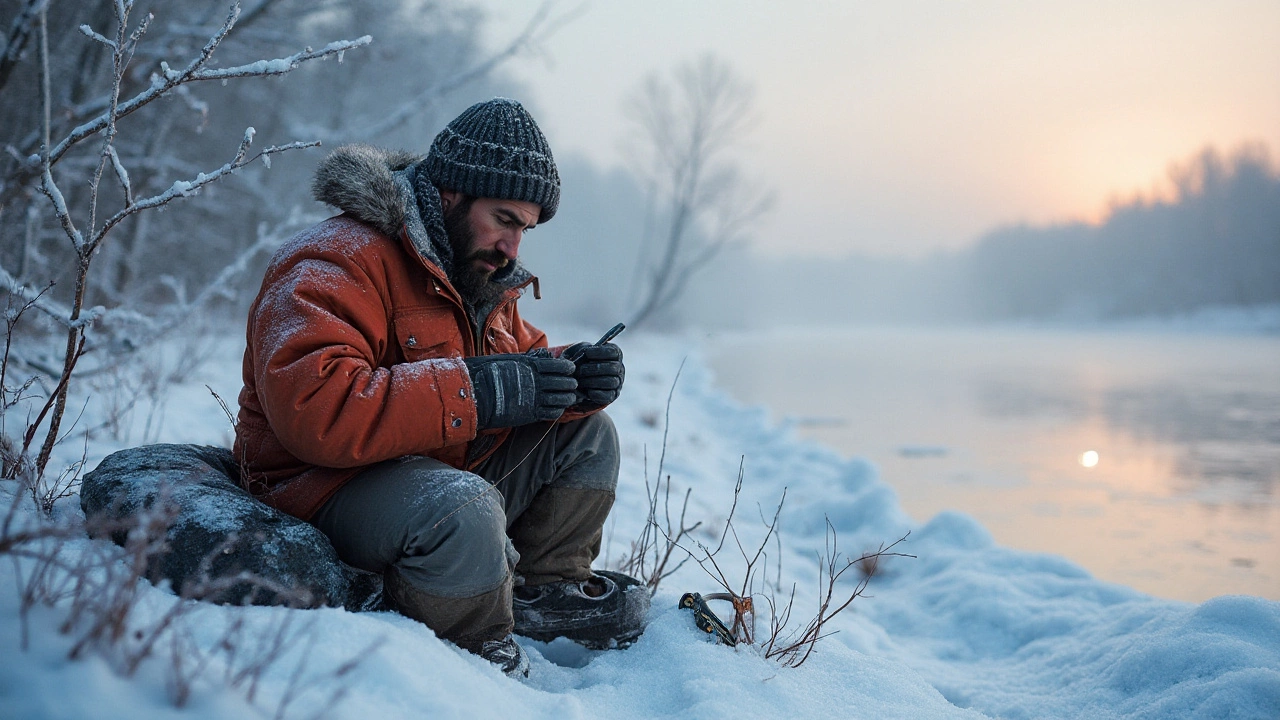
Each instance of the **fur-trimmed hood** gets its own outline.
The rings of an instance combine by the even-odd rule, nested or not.
[[[406,170],[421,160],[423,156],[397,150],[388,150],[368,145],[353,144],[338,147],[320,163],[312,183],[312,191],[315,199],[335,207],[392,238],[397,237],[406,220],[406,204],[393,173]]]

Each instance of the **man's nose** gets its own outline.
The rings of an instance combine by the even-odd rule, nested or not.
[[[512,229],[503,233],[496,247],[501,253],[510,260],[514,260],[518,255],[518,250],[522,237],[523,233],[522,229]]]

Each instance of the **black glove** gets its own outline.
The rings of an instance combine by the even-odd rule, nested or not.
[[[540,421],[552,421],[558,419],[566,408],[575,402],[577,383],[573,377],[576,366],[569,360],[523,354],[498,354],[464,358],[472,383],[477,410],[478,429],[512,427]]]
[[[578,343],[567,347],[562,354],[564,358],[574,360],[576,368],[573,374],[577,382],[577,399],[570,409],[583,411],[597,409],[608,405],[618,398],[625,376],[625,368],[622,361],[623,355],[621,348],[611,343],[596,345],[585,343]]]

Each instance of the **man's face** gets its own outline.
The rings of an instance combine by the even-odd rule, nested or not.
[[[464,198],[456,193],[442,192],[442,199],[448,206],[445,211],[445,225],[454,253],[452,281],[463,296],[473,301],[481,296],[490,280],[504,271],[516,260],[520,243],[525,231],[534,227],[541,211],[538,205],[525,201],[484,198]]]

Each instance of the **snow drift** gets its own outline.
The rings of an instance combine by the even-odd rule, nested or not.
[[[67,615],[65,603],[35,608],[22,621],[16,592],[0,591],[0,707],[12,718],[262,717],[611,717],[1122,718],[1280,718],[1280,603],[1244,596],[1220,597],[1199,605],[1163,600],[1098,580],[1061,557],[1002,549],[968,516],[945,512],[922,524],[904,515],[891,488],[863,460],[847,460],[771,424],[763,410],[738,407],[717,390],[695,354],[685,365],[668,411],[667,394],[687,349],[677,340],[632,336],[625,340],[629,378],[622,398],[610,411],[623,437],[623,474],[600,565],[618,560],[646,517],[645,473],[653,480],[669,416],[664,469],[678,491],[693,489],[690,516],[704,521],[708,539],[724,524],[740,463],[745,472],[737,525],[744,536],[763,534],[756,507],[767,517],[788,488],[780,519],[781,557],[770,557],[767,576],[787,593],[795,582],[799,615],[813,606],[828,520],[845,552],[859,553],[911,533],[901,549],[916,556],[885,561],[865,596],[831,624],[835,631],[801,668],[782,668],[753,649],[714,645],[675,607],[681,592],[717,589],[693,562],[665,581],[656,596],[647,633],[627,651],[590,652],[566,642],[523,642],[534,662],[529,680],[518,683],[397,614],[193,605],[173,633],[185,642],[164,644],[129,677],[110,651],[67,660],[75,635],[58,633]],[[198,380],[171,392],[159,441],[227,444],[229,428],[203,383],[229,398],[238,390],[238,349],[228,340]],[[289,641],[252,684],[234,681],[256,641],[282,635]],[[174,650],[205,659],[183,708],[174,707]],[[180,600],[143,583],[135,623],[157,619]],[[4,586],[12,589],[28,566],[18,561],[0,566]],[[98,439],[89,444],[90,467],[122,443]],[[215,651],[235,627],[243,650],[239,655]],[[68,542],[66,553],[85,552],[93,540]],[[62,504],[61,512],[75,520],[74,501]]]

